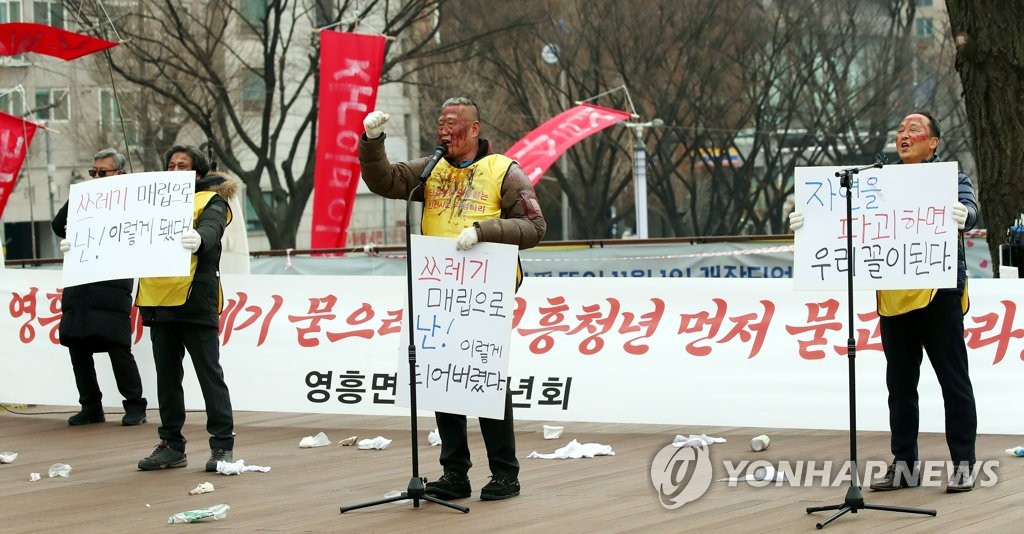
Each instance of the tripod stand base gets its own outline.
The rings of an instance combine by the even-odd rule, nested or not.
[[[845,499],[842,504],[813,507],[809,507],[805,510],[808,514],[821,511],[837,510],[836,512],[824,520],[816,524],[816,529],[821,529],[847,512],[856,513],[860,510],[865,509],[919,514],[933,516],[937,515],[936,510],[907,508],[882,505],[865,504],[864,500],[859,487],[855,486],[851,486],[848,491]]]
[[[340,513],[344,513],[348,511],[410,499],[413,501],[413,507],[418,508],[421,500],[436,503],[465,513],[469,513],[469,508],[449,502],[425,493],[425,479],[417,477],[413,477],[409,483],[408,489],[400,494],[395,496],[373,501],[350,506],[344,506],[340,508]]]

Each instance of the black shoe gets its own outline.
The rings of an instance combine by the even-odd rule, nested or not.
[[[82,409],[83,410],[71,416],[68,420],[68,424],[74,426],[92,424],[105,422],[105,417],[102,411],[97,412],[95,411]]]
[[[469,498],[472,493],[470,482],[467,476],[447,471],[438,480],[426,483],[425,490],[426,494],[438,497],[444,499],[454,499]]]
[[[169,446],[166,440],[162,440],[154,450],[150,456],[139,461],[138,465],[138,469],[143,470],[157,470],[171,468],[185,467],[187,464],[187,458],[184,452],[175,450]]]
[[[233,454],[231,450],[223,449],[215,449],[211,449],[211,455],[205,466],[205,472],[217,472],[217,465],[220,460],[229,463],[233,461]]]
[[[915,487],[919,485],[919,475],[911,472],[906,463],[900,462],[893,462],[888,468],[883,478],[871,484],[870,489],[877,491],[888,491],[897,490],[902,488]]]
[[[144,424],[147,422],[146,412],[142,412],[140,413],[127,413],[123,416],[121,421],[123,426],[134,426]]]
[[[946,493],[954,493],[971,491],[975,485],[977,473],[972,466],[965,464],[958,464],[954,469],[953,473],[950,478],[946,488]]]
[[[480,496],[481,500],[500,500],[518,496],[521,488],[518,480],[512,477],[501,475],[503,476],[492,476],[490,482],[482,488]]]

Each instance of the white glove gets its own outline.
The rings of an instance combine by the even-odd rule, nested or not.
[[[804,217],[801,212],[797,211],[792,211],[789,216],[789,222],[790,230],[795,232],[804,226]]]
[[[464,251],[468,250],[476,244],[479,240],[479,236],[476,227],[470,225],[470,227],[463,229],[458,238],[457,239],[456,246],[457,250]]]
[[[70,241],[67,239],[62,239],[59,243],[59,248],[61,252],[62,253],[66,253],[70,251],[71,247]]]
[[[181,243],[183,247],[193,253],[195,253],[200,247],[202,239],[199,233],[194,229],[190,229],[184,233],[181,238]]]
[[[952,219],[956,222],[958,230],[964,230],[968,214],[967,207],[958,201],[952,205],[951,212]]]
[[[386,114],[381,111],[373,111],[364,118],[364,126],[367,138],[373,139],[378,137],[384,133],[385,126],[390,119],[390,115]]]

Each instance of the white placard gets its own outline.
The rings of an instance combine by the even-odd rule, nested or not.
[[[413,283],[413,316],[416,362],[417,408],[498,419],[503,419],[508,374],[518,250],[516,246],[482,242],[465,252],[456,251],[455,239],[414,235],[411,242]],[[402,339],[407,340],[399,354],[397,405],[408,406],[408,321],[402,323]]]
[[[71,242],[71,250],[64,255],[63,282],[65,287],[103,280],[144,277],[184,276],[189,274],[190,253],[180,245],[180,236],[192,226],[195,179],[193,171],[161,171],[112,176],[70,185],[66,238]]]
[[[890,165],[880,169],[869,169],[854,175],[851,182],[854,288],[859,290],[944,288],[956,286],[958,230],[949,210],[957,198],[958,163],[954,162],[937,163],[906,165]],[[795,171],[796,209],[804,214],[805,224],[796,234],[794,242],[794,287],[800,290],[846,289],[848,281],[846,192],[836,175],[843,167],[798,167]]]

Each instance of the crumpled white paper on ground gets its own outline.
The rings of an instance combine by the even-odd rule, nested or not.
[[[392,441],[392,440],[380,436],[370,439],[364,439],[359,441],[357,445],[357,449],[363,450],[374,449],[381,450],[387,447]]]
[[[558,449],[553,453],[540,453],[533,451],[526,458],[543,459],[569,459],[592,458],[596,456],[609,455],[615,455],[615,453],[610,445],[605,445],[597,443],[589,443],[581,444],[575,439],[563,447]]]
[[[236,475],[245,472],[269,472],[272,468],[262,466],[252,465],[246,466],[244,463],[244,459],[240,459],[233,462],[218,461],[217,466],[217,472],[226,475]]]
[[[727,439],[718,437],[712,437],[705,434],[695,435],[692,434],[688,436],[678,435],[677,434],[673,440],[672,445],[677,448],[686,447],[699,447],[719,443],[725,443]]]
[[[13,463],[17,457],[18,453],[10,451],[4,451],[0,453],[0,464],[6,464]]]
[[[442,441],[439,435],[439,431],[436,429],[428,433],[427,440],[430,446],[437,446],[441,445]]]
[[[323,431],[314,436],[307,436],[301,439],[299,445],[300,448],[310,448],[327,446],[331,444],[329,439]]]
[[[342,446],[349,446],[354,445],[357,441],[358,437],[356,436],[350,436],[350,437],[343,439],[338,443]]]
[[[189,495],[196,495],[208,493],[213,492],[215,489],[212,483],[207,481],[198,485],[197,487],[193,489],[188,492]]]

